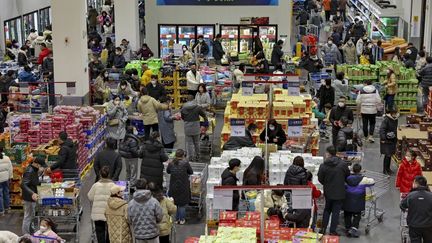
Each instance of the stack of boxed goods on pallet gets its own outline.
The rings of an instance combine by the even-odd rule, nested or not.
[[[169,66],[164,66],[159,73],[159,82],[165,87],[166,93],[169,96],[175,100],[176,92],[177,92],[176,81],[176,75],[177,73],[173,67]]]
[[[428,117],[432,117],[432,91],[430,88],[429,93],[428,100],[428,104],[426,104],[425,112]]]

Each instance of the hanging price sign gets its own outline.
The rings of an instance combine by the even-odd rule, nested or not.
[[[236,137],[242,137],[246,136],[245,131],[245,120],[243,119],[232,119],[230,120],[231,128],[231,136]]]
[[[293,81],[289,80],[287,85],[288,87],[288,95],[291,96],[300,96],[300,82],[298,81]]]
[[[252,82],[243,81],[242,84],[242,95],[245,96],[252,96],[254,92],[254,83]]]
[[[288,137],[301,137],[302,135],[302,130],[303,120],[301,119],[289,119],[288,122],[288,129],[287,133]]]

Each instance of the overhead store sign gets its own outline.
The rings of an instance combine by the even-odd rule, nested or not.
[[[249,5],[266,5],[277,6],[279,2],[279,0],[157,0],[157,5],[244,5],[242,6]]]

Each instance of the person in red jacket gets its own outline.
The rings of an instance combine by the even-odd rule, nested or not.
[[[396,183],[396,187],[399,188],[401,194],[406,194],[410,192],[411,191],[413,182],[416,176],[422,176],[422,170],[421,165],[417,162],[416,158],[416,154],[412,151],[408,150],[400,165],[397,174]]]
[[[315,229],[317,218],[318,207],[317,204],[316,200],[321,197],[322,193],[313,183],[312,178],[313,180],[313,176],[311,172],[309,171],[307,171],[307,185],[312,188],[312,196],[314,205],[313,212],[313,216],[311,228],[314,229]]]
[[[51,50],[48,48],[47,47],[45,43],[42,43],[41,46],[41,51],[38,57],[38,64],[42,64],[44,59],[51,53]]]

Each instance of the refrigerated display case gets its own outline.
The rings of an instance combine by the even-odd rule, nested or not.
[[[253,48],[253,31],[254,31],[252,27],[244,26],[240,26],[240,51],[238,52],[242,53],[246,53],[250,52]]]
[[[8,20],[4,21],[4,30],[5,40],[15,40],[19,42],[21,44],[23,44],[22,41],[23,40],[22,35],[22,20],[21,16]]]
[[[273,47],[277,40],[277,26],[259,26],[258,29],[259,29],[258,33],[260,38],[263,45],[264,53],[267,59],[270,60]]]
[[[238,47],[239,33],[239,25],[221,25],[221,33],[220,31],[222,38],[221,43],[224,50],[227,55],[228,53],[231,57],[238,56],[239,46]]]
[[[33,29],[35,29],[38,33],[39,29],[39,26],[38,11],[36,11],[23,15],[23,24],[24,40],[30,34],[30,30]]]
[[[51,7],[47,7],[39,10],[39,29],[40,31],[44,31],[44,29],[48,26],[50,26],[52,22],[51,21]]]
[[[162,58],[174,53],[174,44],[177,43],[177,26],[173,25],[162,25],[160,26],[159,27],[159,37],[160,53],[160,57]]]
[[[178,29],[178,44],[187,45],[190,50],[195,42],[195,38],[196,28],[195,26],[179,26]]]
[[[211,25],[207,26],[197,26],[197,37],[201,35],[203,35],[205,41],[209,47],[209,56],[212,56],[212,48],[213,50],[212,40],[214,39],[215,33],[215,27]]]

